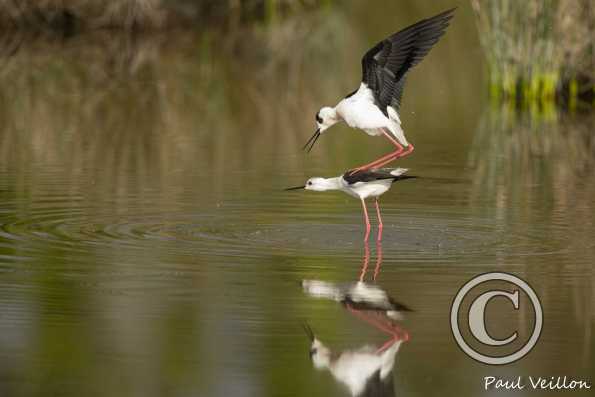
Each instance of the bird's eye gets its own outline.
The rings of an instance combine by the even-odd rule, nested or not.
[[[312,183],[313,182],[309,181],[308,180],[307,185],[311,186],[309,185],[312,185]]]
[[[322,119],[317,112],[316,116],[316,120],[318,123],[322,123],[323,120]]]
[[[317,349],[316,348],[312,348],[311,350],[310,348],[310,357],[311,357],[315,354],[317,353]]]

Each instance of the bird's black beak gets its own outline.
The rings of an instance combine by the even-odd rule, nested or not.
[[[306,148],[308,153],[309,153],[320,136],[321,135],[320,130],[320,128],[318,128],[312,136],[311,136],[302,149],[302,150],[306,150]]]
[[[286,191],[296,190],[300,189],[304,189],[306,187],[304,186],[298,186],[296,187],[292,187],[284,189]]]
[[[315,338],[315,336],[312,330],[308,324],[304,322],[303,325],[303,327],[307,335],[311,342],[314,342]]]

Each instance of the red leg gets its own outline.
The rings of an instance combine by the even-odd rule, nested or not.
[[[386,137],[388,139],[396,146],[398,147],[403,151],[403,147],[399,143],[392,135],[385,130],[383,128],[383,133]],[[397,158],[401,158],[406,156],[413,152],[414,148],[413,144],[409,143],[406,150],[405,151],[399,154]]]
[[[394,153],[392,157],[385,159],[384,157],[377,160],[372,163],[374,166],[370,168],[379,168],[397,159],[402,158],[411,154],[415,148],[411,142],[405,151],[403,151],[403,146],[399,145],[397,141],[385,131],[383,131],[384,134],[393,144],[401,146],[401,150]]]
[[[370,255],[369,245],[368,244],[366,240],[365,244],[364,259],[360,274],[359,280],[361,283],[364,279],[365,275],[367,272],[369,263]]]
[[[378,229],[377,240],[379,243],[382,239],[383,224],[381,216],[379,206],[378,199],[376,196],[375,202],[375,206],[377,215],[378,223]]]
[[[382,253],[382,246],[380,241],[378,241],[376,246],[377,254],[377,259],[374,271],[373,277],[373,281],[377,281],[376,280],[380,271],[381,266],[383,258]]]
[[[394,145],[401,150],[403,149],[402,145],[397,141],[391,133],[384,128],[383,127],[382,131],[386,138]]]
[[[398,338],[394,337],[390,339],[376,351],[376,354],[380,354],[381,353],[387,349],[399,340]]]
[[[414,147],[413,144],[410,143],[406,150],[397,158],[402,158],[407,156],[413,152],[414,151]]]
[[[409,334],[396,325],[384,315],[377,312],[372,313],[355,309],[349,304],[345,304],[345,306],[353,315],[357,317],[383,332],[388,333],[392,338],[377,350],[377,353],[380,353],[399,340],[405,341],[409,341]]]
[[[410,337],[408,332],[405,330],[401,329],[401,334],[400,338],[404,341],[409,341]]]
[[[366,231],[364,239],[365,242],[367,242],[369,237],[370,231],[370,223],[366,206],[364,199],[361,199],[363,209],[364,213],[366,227]]]
[[[395,335],[395,331],[391,326],[384,323],[376,319],[372,318],[372,316],[363,311],[357,310],[348,304],[346,304],[347,309],[354,315],[378,329],[390,335]]]
[[[403,147],[384,127],[382,131],[384,135],[397,149],[393,152],[381,157],[373,162],[360,166],[354,169],[351,174],[361,171],[372,169],[379,168],[399,158],[405,157],[405,156],[410,154],[414,150],[414,146],[410,143],[405,151]]]
[[[361,171],[376,168],[379,166],[377,165],[387,163],[393,160],[400,155],[403,151],[403,147],[401,145],[400,148],[395,151],[383,156],[376,160],[372,162],[365,165],[360,166],[354,169],[351,174]]]
[[[393,143],[393,145],[397,146],[398,150],[373,162],[373,168],[378,168],[395,160],[406,156],[410,154],[414,149],[414,147],[410,142],[405,151],[403,151],[403,147],[390,133],[383,129],[383,133],[387,139]]]
[[[402,158],[408,155],[413,152],[414,148],[413,144],[410,143],[405,151],[400,152],[398,153],[392,158],[379,162],[374,165],[374,168],[379,168],[397,159]]]
[[[404,149],[402,145],[388,132],[383,127],[382,131],[384,135],[397,149],[393,152],[381,157],[373,162],[360,166],[354,169],[351,173],[352,174],[357,172],[374,168],[378,168],[378,164],[382,164],[384,161],[384,164],[393,160],[402,153]]]
[[[376,351],[377,354],[381,353],[388,348],[398,341],[402,341],[405,342],[409,340],[409,336],[408,332],[395,325],[393,325],[394,329],[392,336],[393,337],[389,340]]]

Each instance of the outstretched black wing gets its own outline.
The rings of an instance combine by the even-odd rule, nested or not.
[[[409,69],[418,64],[445,32],[453,15],[455,8],[449,10],[430,18],[422,20],[384,39],[366,53],[362,59],[362,80],[374,93],[376,104],[388,118],[386,106],[391,106],[397,110],[399,109],[405,83],[406,75]]]
[[[358,182],[369,182],[377,180],[388,179],[393,179],[393,181],[405,179],[417,178],[414,176],[408,176],[403,174],[408,170],[390,169],[376,169],[378,170],[359,171],[351,175],[351,170],[346,172],[343,176],[343,179],[350,185],[354,184]],[[400,171],[396,173],[395,171]]]

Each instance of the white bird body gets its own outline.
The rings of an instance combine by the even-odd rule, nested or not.
[[[315,368],[319,370],[328,370],[337,381],[347,386],[352,396],[394,396],[392,377],[396,356],[403,342],[409,340],[408,332],[404,331],[397,325],[396,321],[401,320],[404,312],[412,311],[408,307],[395,301],[382,289],[378,285],[361,282],[339,284],[316,280],[303,280],[302,285],[304,292],[313,297],[330,299],[340,302],[350,313],[379,330],[390,335],[390,339],[379,348],[368,344],[356,349],[349,349],[338,352],[334,352],[317,338],[312,330],[308,325],[304,323],[304,328],[311,342],[310,347],[310,357]]]
[[[367,384],[378,371],[379,373],[380,381],[387,382],[387,376],[391,375],[394,367],[396,355],[403,341],[396,341],[387,349],[379,354],[375,351],[378,350],[372,346],[367,345],[357,350],[349,350],[342,352],[335,361],[331,361],[328,368],[335,379],[348,387],[352,396],[360,396],[364,391]]]
[[[377,197],[383,194],[389,190],[393,181],[389,179],[369,182],[357,182],[350,185],[342,176],[334,178],[312,178],[317,184],[315,188],[306,186],[306,190],[340,190],[353,197],[361,199],[365,199],[369,197]],[[324,181],[318,180],[320,179],[324,179]]]
[[[307,190],[323,191],[330,190],[340,190],[353,197],[363,200],[369,197],[378,197],[388,191],[394,181],[408,178],[403,176],[408,170],[404,168],[398,168],[394,169],[385,169],[366,172],[359,172],[353,175],[348,172],[341,176],[332,178],[310,178],[304,187]]]
[[[327,299],[357,307],[362,310],[383,312],[387,317],[393,320],[401,320],[404,313],[412,310],[401,303],[397,302],[387,294],[387,292],[375,284],[371,284],[360,281],[352,283],[339,284],[318,280],[302,280],[302,287],[304,292],[311,296],[316,298]]]
[[[398,115],[408,72],[424,58],[445,32],[454,13],[454,8],[434,16],[417,22],[387,37],[366,52],[361,60],[362,68],[361,84],[358,89],[343,99],[334,107],[322,107],[316,115],[316,131],[303,147],[310,151],[322,133],[340,121],[345,121],[350,127],[359,129],[371,136],[384,136],[396,147],[395,151],[357,169],[364,170],[379,168],[397,159],[413,153],[414,147],[407,140],[401,127],[401,121]]]
[[[378,240],[381,241],[382,229],[383,225],[380,215],[380,211],[378,203],[378,197],[389,190],[393,182],[416,177],[403,175],[409,170],[404,168],[397,168],[395,169],[381,169],[366,171],[361,171],[354,173],[348,171],[344,175],[332,178],[324,178],[316,177],[308,179],[305,185],[286,189],[287,190],[304,189],[317,191],[338,190],[342,191],[351,196],[361,200],[365,218],[366,228],[366,232],[364,240],[368,240],[370,229],[370,224],[364,199],[371,197],[376,198],[375,206],[379,222]]]
[[[392,184],[392,180],[380,180],[372,182],[358,182],[353,185],[349,185],[343,180],[344,187],[342,190],[348,194],[356,198],[365,199],[369,197],[378,197],[383,194],[389,190]]]
[[[392,375],[395,364],[396,356],[404,340],[395,335],[379,349],[369,345],[365,345],[358,349],[348,350],[335,354],[315,336],[309,326],[305,325],[305,329],[311,341],[310,354],[314,367],[319,370],[328,370],[337,381],[345,385],[349,390],[351,395],[355,397],[374,391],[373,395],[384,396],[392,396],[394,393],[392,379]]]
[[[375,306],[386,310],[393,309],[393,304],[385,291],[377,285],[367,283],[360,281],[353,283],[347,283],[343,285],[317,280],[302,280],[302,286],[305,292],[313,297],[331,299],[340,302],[348,300],[358,303],[365,302]]]
[[[375,103],[374,95],[372,90],[368,88],[366,84],[362,82],[358,90],[352,95],[347,97],[340,101],[334,109],[337,115],[351,127],[362,130],[371,136],[379,136],[383,134],[382,128],[388,129],[395,138],[405,146],[409,146],[404,134],[401,125],[400,119],[396,110],[389,106],[387,110],[389,117],[386,116]]]

